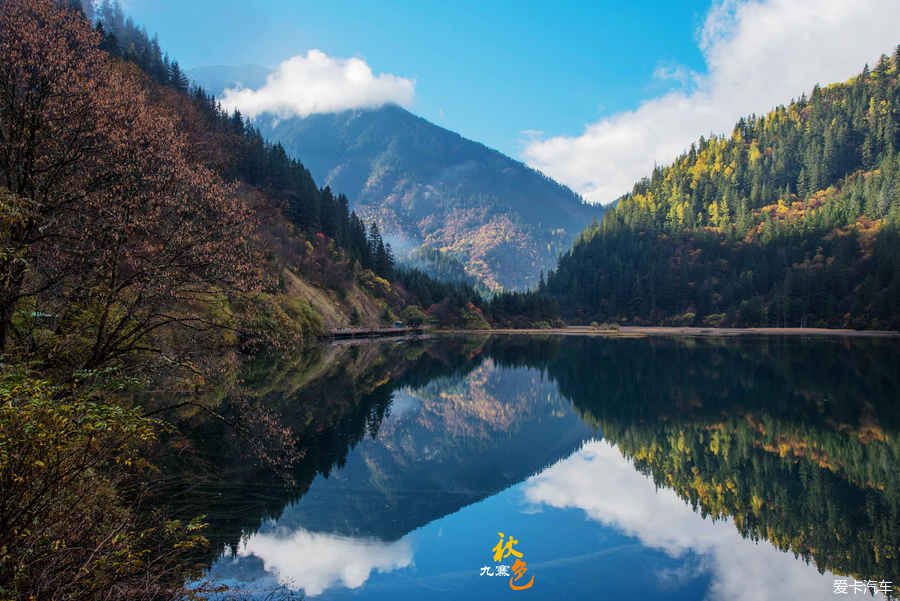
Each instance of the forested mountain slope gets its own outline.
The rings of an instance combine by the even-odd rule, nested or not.
[[[883,55],[873,70],[866,69],[850,81],[821,88],[765,115],[739,119],[731,135],[703,139],[668,166],[657,168],[600,220],[586,228],[547,279],[547,289],[558,298],[564,315],[573,320],[612,320],[635,323],[730,326],[808,326],[900,328],[900,159],[900,85],[900,47],[890,57]]]
[[[415,246],[423,244],[445,252],[466,264],[469,273],[496,287],[521,288],[536,285],[540,270],[552,266],[560,251],[568,247],[573,236],[593,215],[602,215],[602,208],[587,205],[577,194],[540,173],[493,150],[430,123],[393,104],[376,110],[354,111],[280,120],[261,118],[256,122],[265,138],[283,145],[288,154],[306,164],[315,180],[347,195],[351,205],[368,223],[376,219],[385,234],[399,236]]]

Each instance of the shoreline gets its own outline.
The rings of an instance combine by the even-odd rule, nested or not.
[[[537,329],[449,330],[432,330],[433,334],[475,333],[480,334],[544,334],[631,337],[660,336],[725,337],[756,335],[820,336],[849,337],[900,338],[900,332],[873,330],[852,330],[816,328],[735,328],[636,326],[624,326],[617,330],[595,330],[588,326],[570,326],[565,328]]]

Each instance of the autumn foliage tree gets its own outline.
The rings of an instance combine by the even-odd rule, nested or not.
[[[166,341],[172,332],[197,333],[236,326],[234,307],[239,296],[261,287],[250,246],[256,222],[251,193],[226,184],[192,158],[196,153],[190,142],[203,137],[185,135],[165,107],[152,101],[137,75],[111,60],[99,47],[102,40],[81,14],[51,0],[9,0],[0,5],[0,225],[0,353],[8,354],[12,343],[77,368],[91,368],[139,351],[164,356],[175,351]],[[60,322],[54,336],[47,338],[37,318],[51,315]]]
[[[871,74],[867,68],[849,82],[814,88],[812,93],[764,115],[739,119],[730,135],[702,138],[669,166],[657,166],[597,222],[588,225],[546,280],[547,290],[556,297],[563,315],[572,320],[680,326],[747,327],[810,327],[893,329],[900,327],[900,129],[896,123],[900,114],[900,71],[885,55]]]
[[[0,355],[0,585],[1,599],[90,599],[189,598],[183,583],[194,575],[185,555],[202,542],[199,519],[185,525],[142,509],[150,465],[144,462],[159,427],[148,415],[169,409],[133,408],[134,398],[118,388],[91,389],[84,376],[120,374],[110,365],[133,359],[132,365],[154,365],[149,357],[189,366],[207,334],[244,330],[244,316],[267,281],[253,251],[258,225],[258,194],[248,187],[226,183],[200,161],[216,154],[201,146],[211,139],[192,129],[203,125],[179,112],[166,90],[154,89],[135,67],[110,58],[100,45],[103,40],[80,13],[55,0],[1,0],[0,5]],[[41,377],[67,381],[57,387],[41,380],[20,359],[22,354],[38,359]],[[242,434],[267,416],[261,412],[245,417]]]
[[[89,387],[85,394],[54,401],[60,392],[48,383],[28,377],[0,373],[0,599],[144,599],[187,598],[183,591],[184,579],[197,576],[187,558],[192,549],[202,548],[206,541],[199,535],[200,520],[187,524],[139,511],[133,497],[141,497],[139,471],[147,467],[135,451],[135,444],[150,444],[156,437],[155,422],[140,417],[138,411],[108,405],[99,389]],[[111,375],[81,372],[93,380]]]

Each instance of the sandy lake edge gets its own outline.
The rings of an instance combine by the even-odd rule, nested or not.
[[[853,337],[900,338],[900,332],[892,331],[828,329],[822,328],[725,328],[640,326],[625,326],[617,330],[599,330],[586,326],[570,326],[565,328],[539,329],[445,330],[431,330],[431,334],[538,334],[576,335],[628,337],[661,336],[725,337],[753,335],[766,335]]]

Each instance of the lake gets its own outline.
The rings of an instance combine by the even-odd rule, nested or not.
[[[178,510],[205,514],[212,546],[207,577],[260,597],[276,586],[317,599],[612,599],[733,600],[832,599],[841,594],[896,598],[895,583],[900,588],[900,345],[896,339],[788,336],[717,338],[488,335],[454,336],[306,349],[295,356],[259,360],[244,374],[251,407],[262,408],[290,433],[300,459],[279,475],[259,465],[222,424],[182,420],[201,440],[192,451],[209,461],[205,476],[172,477],[167,493]]]

